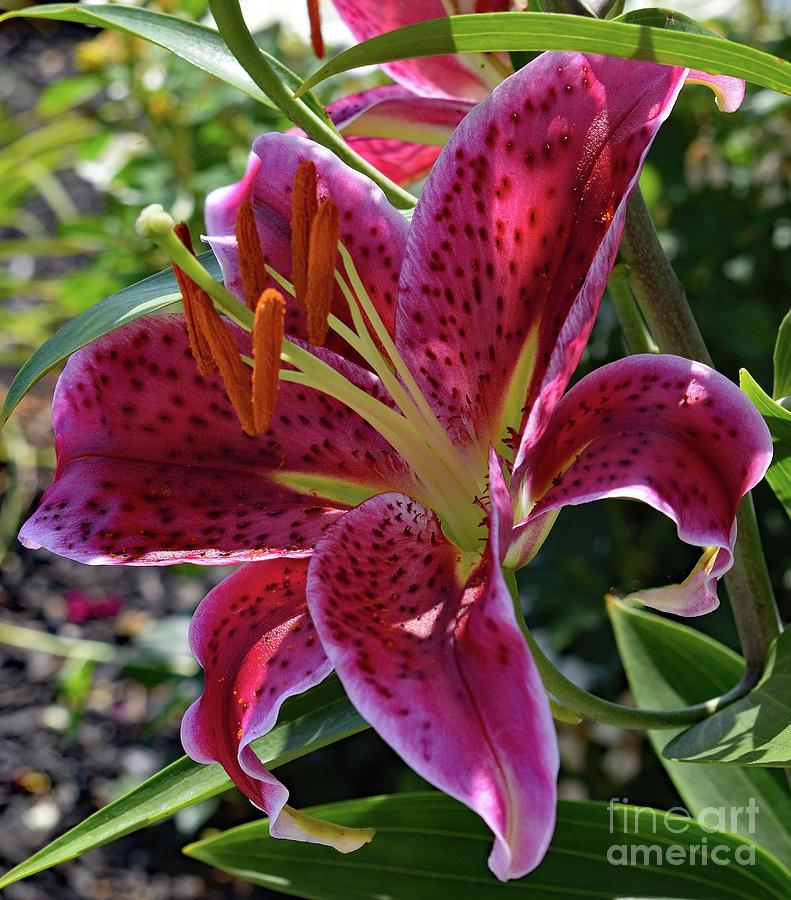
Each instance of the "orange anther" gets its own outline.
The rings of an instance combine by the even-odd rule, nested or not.
[[[222,378],[226,393],[232,405],[243,430],[251,437],[257,433],[255,426],[252,407],[249,368],[241,359],[239,349],[232,335],[212,304],[199,306],[198,323]]]
[[[291,222],[292,234],[292,276],[297,304],[302,308],[306,308],[307,279],[310,233],[311,227],[317,211],[317,180],[315,164],[309,160],[303,160],[298,166],[295,176],[292,197],[292,218]]]
[[[328,199],[319,206],[311,228],[307,278],[308,336],[310,343],[316,346],[323,345],[326,337],[334,290],[334,278],[339,232],[339,216],[337,207],[333,201]]]
[[[246,365],[242,362],[236,343],[215,308],[208,294],[174,264],[174,269],[182,294],[190,346],[201,376],[209,376],[218,368],[227,394],[245,433],[255,435],[250,392],[250,380]],[[188,249],[194,253],[190,232],[185,222],[174,227],[175,233]]]
[[[316,57],[320,59],[324,57],[324,44],[321,29],[321,24],[318,0],[308,0],[308,11],[310,23],[311,37],[311,43]]]
[[[259,297],[266,287],[267,276],[265,268],[265,257],[256,226],[252,206],[250,200],[246,200],[241,203],[237,214],[236,227],[237,249],[245,302],[249,309],[254,310]]]
[[[207,302],[211,307],[211,302],[199,286],[186,275],[181,269],[174,265],[173,267],[182,296],[186,327],[191,351],[201,375],[205,377],[210,375],[217,369],[207,343],[197,323],[198,308]],[[189,251],[194,254],[194,249],[188,225],[184,222],[175,225],[174,232]]]
[[[279,373],[281,348],[284,334],[285,300],[279,292],[273,289],[267,289],[262,294],[256,306],[253,333],[253,356],[255,364],[253,374],[252,405],[256,434],[269,430],[276,405],[279,386]]]

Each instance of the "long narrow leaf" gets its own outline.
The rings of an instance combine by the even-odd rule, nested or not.
[[[119,5],[91,5],[62,3],[43,5],[10,11],[0,16],[0,23],[7,19],[18,17],[64,21],[105,28],[141,38],[166,49],[267,106],[274,108],[273,104],[251,79],[230,52],[217,31],[189,20],[151,10]],[[302,84],[301,79],[273,57],[261,50],[284,83],[294,90]],[[324,116],[322,106],[307,96],[306,100],[318,114]]]
[[[773,459],[765,478],[791,518],[791,411],[770,397],[752,377],[748,371],[743,369],[740,373],[740,387],[746,393],[763,417],[771,433],[773,446]]]
[[[360,900],[385,897],[389,900],[432,900],[436,898],[475,900],[503,897],[564,898],[599,898],[650,897],[726,900],[788,897],[791,884],[788,873],[774,858],[747,839],[706,830],[690,819],[641,807],[560,800],[557,827],[548,853],[541,865],[524,879],[500,884],[487,870],[486,859],[491,847],[491,834],[477,815],[439,792],[366,798],[311,809],[312,814],[352,827],[372,826],[377,832],[371,844],[346,856],[316,844],[297,844],[271,839],[263,821],[241,826],[186,847],[187,854],[267,889],[316,900]],[[717,864],[707,856],[716,845]]]
[[[688,67],[713,73],[737,76],[755,84],[791,94],[791,63],[759,50],[691,29],[690,20],[674,14],[665,17],[663,27],[633,23],[627,20],[601,20],[577,16],[537,13],[527,15],[508,13],[488,13],[453,16],[421,22],[380,35],[357,45],[331,59],[306,81],[301,90],[306,91],[333,75],[366,65],[376,65],[400,59],[468,52],[575,50]]]
[[[67,359],[72,353],[117,328],[142,317],[174,307],[181,300],[174,276],[170,270],[165,270],[123,289],[91,307],[70,321],[38,348],[16,375],[4,400],[0,416],[0,428],[4,424],[17,405],[43,375]],[[212,252],[208,251],[200,256],[201,262],[214,277],[220,277],[219,267]]]

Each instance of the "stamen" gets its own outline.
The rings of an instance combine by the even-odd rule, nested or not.
[[[310,23],[311,35],[311,43],[316,57],[320,59],[324,57],[324,44],[321,29],[321,25],[318,0],[308,0],[308,11]]]
[[[326,338],[335,282],[334,277],[339,231],[339,216],[337,207],[333,201],[327,199],[319,207],[310,230],[309,253],[307,279],[308,335],[310,343],[317,347],[323,345]]]
[[[265,259],[255,222],[252,206],[250,200],[245,200],[240,205],[237,216],[236,227],[237,248],[245,302],[249,309],[255,310],[258,299],[266,288],[267,279],[265,265]]]
[[[197,317],[199,313],[198,308],[202,303],[211,303],[204,291],[174,263],[173,268],[182,296],[186,325],[190,348],[200,374],[205,377],[209,376],[217,369],[211,354],[206,340],[198,326]],[[177,236],[188,250],[194,255],[194,249],[188,225],[184,221],[173,228]]]
[[[254,437],[257,433],[254,421],[250,385],[249,371],[239,354],[239,350],[234,339],[212,304],[208,303],[200,305],[198,321],[200,329],[208,344],[211,354],[217,365],[227,394],[242,427],[246,434]]]
[[[282,295],[274,289],[267,289],[262,294],[256,307],[253,334],[253,349],[254,367],[252,393],[252,403],[255,432],[261,434],[269,429],[275,409],[278,394],[281,347],[284,335],[285,301]]]
[[[292,198],[292,275],[297,303],[302,309],[306,308],[307,281],[307,273],[310,237],[310,230],[318,208],[317,197],[317,180],[315,164],[309,160],[304,160],[299,164],[295,176]]]

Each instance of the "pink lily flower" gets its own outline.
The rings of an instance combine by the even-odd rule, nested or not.
[[[287,805],[288,790],[262,765],[249,745],[273,726],[283,699],[321,681],[334,667],[356,709],[418,774],[480,814],[495,836],[489,866],[499,879],[519,878],[540,863],[554,830],[558,756],[548,702],[518,621],[505,576],[533,557],[561,507],[612,496],[643,500],[675,521],[680,539],[702,548],[702,560],[685,583],[644,593],[644,602],[687,616],[716,607],[716,579],[730,566],[738,501],[762,478],[771,457],[771,439],[760,415],[734,384],[705,366],[672,356],[636,356],[605,366],[564,393],[589,336],[622,233],[626,202],[651,144],[689,74],[688,70],[579,54],[545,54],[504,82],[457,127],[429,176],[410,225],[371,183],[322,148],[296,135],[260,136],[244,180],[209,196],[206,222],[229,289],[245,298],[251,267],[235,223],[249,199],[270,276],[255,315],[269,310],[273,285],[288,292],[301,220],[291,218],[292,193],[302,171],[316,169],[320,205],[312,226],[338,209],[339,245],[324,348],[308,349],[318,307],[287,303],[278,402],[266,433],[250,437],[239,428],[219,377],[198,375],[181,318],[163,315],[124,327],[73,356],[58,383],[53,411],[58,459],[56,478],[20,535],[22,542],[94,564],[246,563],[205,597],[194,618],[191,643],[206,675],[204,694],[185,715],[182,734],[186,751],[199,762],[219,761],[244,793],[269,815],[271,834],[353,850],[372,836],[311,819]],[[248,355],[250,337],[234,327],[238,348]]]

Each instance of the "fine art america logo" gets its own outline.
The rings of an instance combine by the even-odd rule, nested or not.
[[[718,838],[720,833],[725,832],[742,835],[755,833],[755,823],[759,808],[754,798],[750,798],[747,806],[729,807],[705,807],[695,818],[684,807],[675,807],[665,812],[646,807],[624,806],[629,798],[611,798],[608,806],[610,835],[624,837],[663,834],[653,842],[639,843],[635,841],[610,844],[607,853],[607,860],[611,865],[626,866],[734,865],[746,866],[755,865],[755,846],[751,843],[743,843],[736,846],[722,843]],[[668,834],[679,835],[678,843],[668,840]]]

